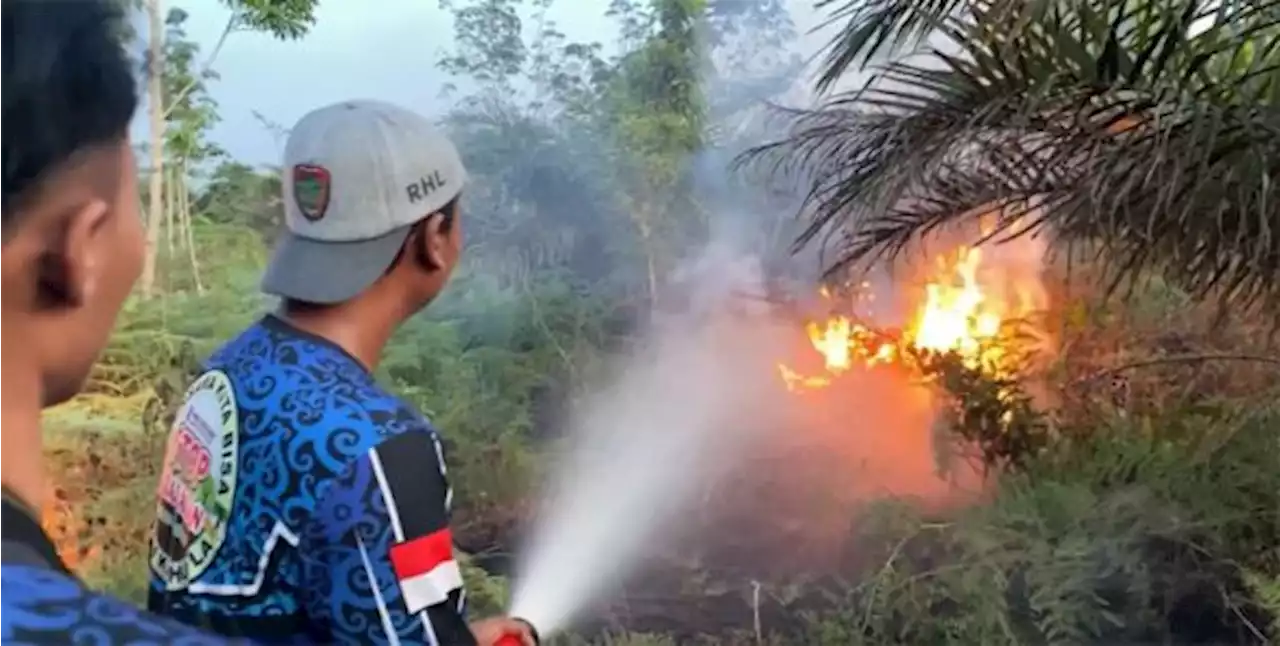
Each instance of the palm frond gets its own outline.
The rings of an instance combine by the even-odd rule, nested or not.
[[[814,5],[820,11],[827,11],[828,17],[818,29],[842,23],[846,25],[831,39],[826,48],[826,55],[817,80],[818,92],[825,92],[844,74],[852,68],[867,64],[877,56],[894,52],[901,48],[919,45],[946,17],[954,13],[964,2],[960,0],[821,0]]]
[[[768,172],[802,181],[808,227],[797,243],[803,246],[826,234],[836,235],[837,255],[829,270],[895,255],[930,231],[999,213],[993,235],[1019,235],[1047,228],[1055,235],[1098,244],[1117,281],[1158,268],[1197,294],[1220,293],[1241,305],[1280,301],[1280,206],[1273,193],[1280,174],[1280,108],[1275,101],[1280,80],[1280,2],[1273,0],[1247,3],[1178,1],[1131,3],[1092,1],[1045,3],[1024,19],[1010,20],[1006,4],[973,2],[938,25],[961,49],[952,55],[934,49],[932,66],[903,60],[880,66],[868,88],[835,97],[816,110],[791,111],[788,136],[747,152],[738,163],[764,163]]]

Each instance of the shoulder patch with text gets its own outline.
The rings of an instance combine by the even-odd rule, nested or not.
[[[188,389],[183,405],[176,416],[168,439],[157,499],[157,520],[152,534],[150,566],[169,591],[184,589],[199,577],[212,563],[226,536],[228,520],[235,494],[238,463],[238,412],[232,383],[225,373],[216,370],[203,373]]]

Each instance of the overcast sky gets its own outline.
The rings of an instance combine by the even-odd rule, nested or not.
[[[309,110],[347,98],[375,98],[397,103],[431,116],[442,115],[447,105],[440,95],[445,84],[454,81],[434,66],[443,51],[452,47],[452,17],[433,0],[321,0],[314,29],[300,41],[278,41],[266,35],[238,31],[230,36],[212,66],[222,77],[209,85],[220,106],[221,121],[211,134],[233,157],[251,163],[276,163],[283,143],[253,115],[255,111],[286,128]],[[558,0],[551,15],[571,40],[612,42],[617,30],[604,13],[609,0]],[[202,46],[201,61],[210,53],[230,14],[218,0],[165,0],[165,7],[180,7],[188,12],[187,34]],[[801,31],[813,26],[812,0],[792,0],[794,18]],[[146,111],[140,111],[134,125],[136,141],[146,140]],[[145,21],[138,31],[145,33]]]

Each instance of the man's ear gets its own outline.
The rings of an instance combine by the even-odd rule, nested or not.
[[[420,226],[417,244],[423,266],[430,271],[437,271],[447,266],[445,244],[447,236],[441,229],[444,221],[444,215],[438,211],[429,215]]]
[[[82,306],[91,298],[98,285],[99,273],[103,264],[102,254],[112,252],[98,243],[97,238],[101,233],[110,209],[104,201],[95,199],[84,203],[51,219],[49,227],[44,233],[44,243],[36,261],[37,307],[45,309],[68,309]]]

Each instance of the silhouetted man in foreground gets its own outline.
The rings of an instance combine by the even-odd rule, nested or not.
[[[449,526],[450,491],[439,436],[423,415],[376,383],[373,373],[395,329],[434,300],[447,283],[462,250],[458,200],[467,175],[453,144],[424,118],[405,109],[376,101],[349,101],[310,112],[291,130],[283,164],[286,226],[263,281],[264,291],[283,298],[283,305],[215,352],[189,390],[172,430],[160,486],[151,558],[150,609],[230,635],[243,635],[262,642],[489,645],[508,632],[532,642],[525,624],[502,618],[467,624],[463,587]]]
[[[39,525],[39,511],[46,486],[42,466],[41,409],[66,401],[78,392],[108,339],[119,310],[139,274],[143,253],[135,164],[127,130],[137,103],[132,68],[116,38],[121,19],[112,0],[44,1],[3,0],[3,165],[2,332],[0,453],[3,488],[3,580],[0,641],[30,644],[221,644],[225,642],[86,589],[67,569]]]

